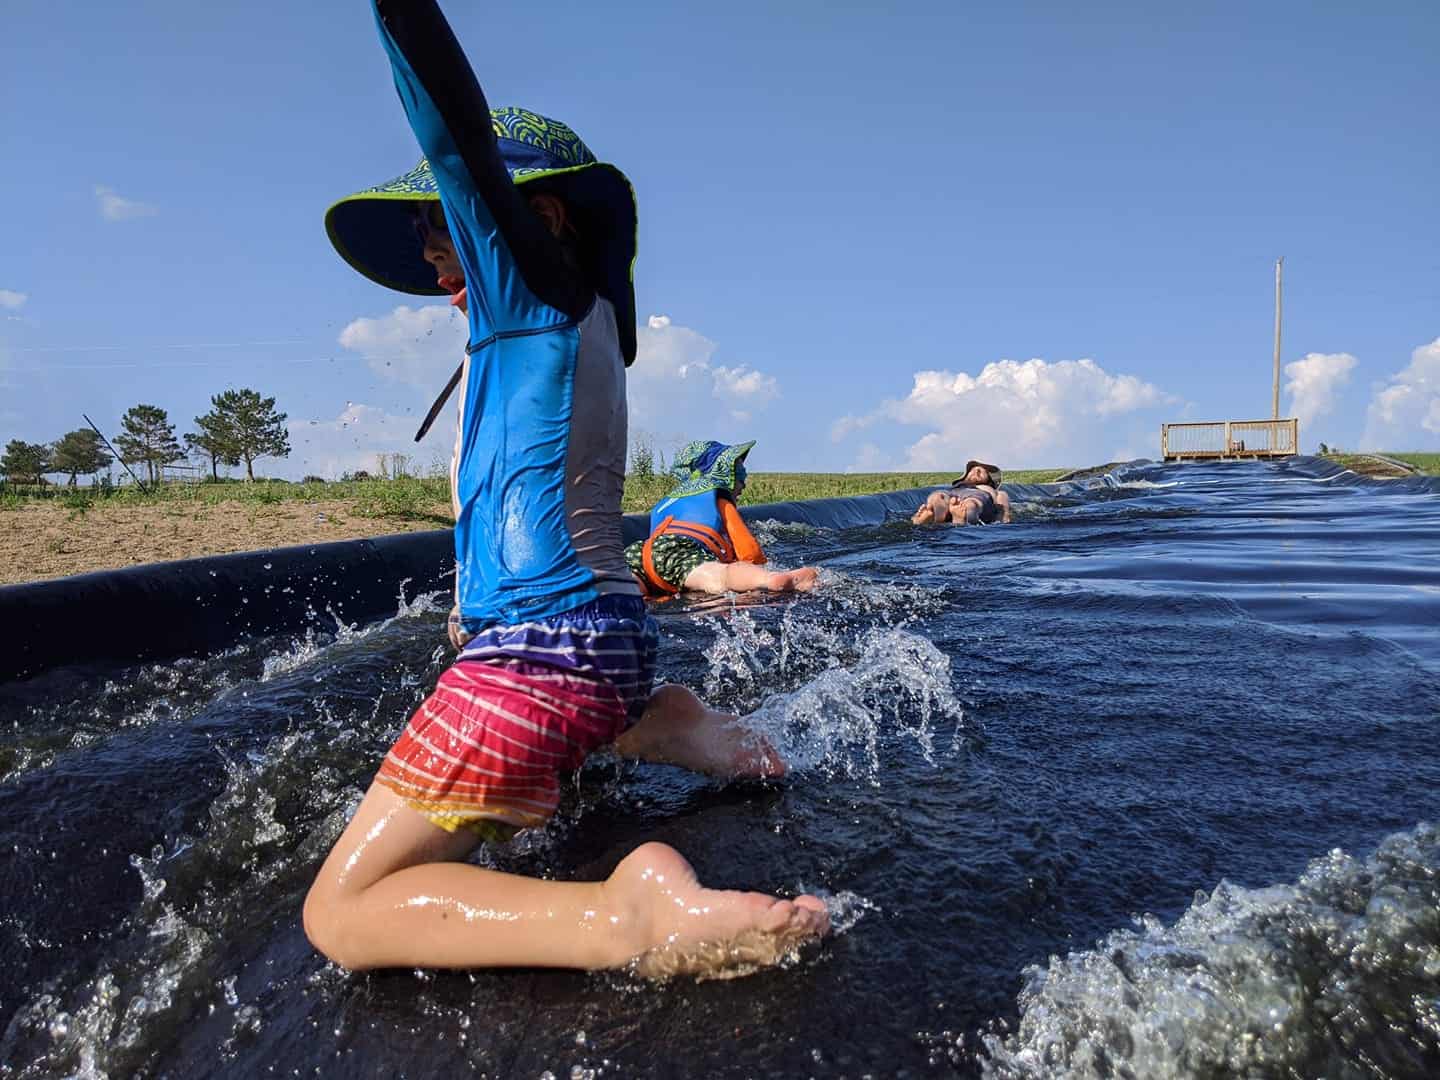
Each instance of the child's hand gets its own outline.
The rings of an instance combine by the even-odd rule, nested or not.
[[[447,634],[453,647],[459,650],[474,636],[465,631],[461,623],[458,603],[452,610],[447,620]]]

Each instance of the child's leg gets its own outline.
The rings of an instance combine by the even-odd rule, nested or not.
[[[979,523],[983,508],[981,500],[971,497],[952,500],[949,507],[949,514],[953,524],[964,525],[973,525]]]
[[[756,590],[782,591],[807,591],[814,587],[818,574],[815,568],[807,567],[785,572],[768,571],[764,567],[742,562],[726,563],[707,561],[692,569],[684,578],[684,589],[715,594]]]
[[[787,767],[767,740],[741,726],[736,715],[710,710],[688,688],[675,684],[667,684],[656,689],[649,698],[642,718],[616,740],[615,748],[623,755],[657,763],[677,765],[695,771],[726,777],[772,778],[784,775]]]
[[[948,493],[943,491],[937,491],[931,493],[912,516],[911,521],[915,524],[929,524],[946,522],[949,518],[949,500]]]
[[[760,894],[703,889],[683,856],[663,844],[645,844],[627,856],[605,882],[560,882],[535,880],[455,862],[475,846],[476,837],[439,829],[387,788],[376,784],[370,790],[323,866],[304,904],[304,927],[313,945],[346,968],[547,966],[591,969],[617,967],[662,948],[667,970],[696,970],[699,963],[771,963],[793,944],[824,934],[829,924],[822,902],[808,895],[789,902]]]

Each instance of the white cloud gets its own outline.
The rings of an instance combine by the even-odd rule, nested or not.
[[[1284,371],[1287,378],[1285,390],[1290,399],[1288,415],[1298,417],[1300,429],[1304,432],[1318,419],[1334,411],[1338,391],[1349,382],[1351,374],[1357,363],[1356,358],[1348,353],[1328,354],[1311,352],[1300,360],[1285,365]]]
[[[916,441],[887,458],[873,443],[867,444],[854,467],[872,469],[884,467],[922,471],[952,469],[974,456],[1012,467],[1072,465],[1153,455],[1157,452],[1159,415],[1147,414],[1161,405],[1176,406],[1179,399],[1134,376],[1108,373],[1091,359],[1053,362],[1035,359],[1022,362],[1003,360],[987,364],[976,376],[947,370],[914,372],[912,388],[904,399],[888,400],[866,415],[841,417],[831,428],[836,442],[885,420],[932,429]]]
[[[158,213],[158,208],[152,205],[123,197],[110,187],[96,184],[94,191],[102,218],[108,221],[114,222],[152,216]]]
[[[753,408],[762,407],[779,396],[778,382],[774,377],[744,367],[734,368],[720,366],[713,368],[713,383],[715,396]]]
[[[867,442],[861,445],[851,465],[846,467],[845,471],[851,473],[860,473],[893,471],[890,467],[892,462],[876,444]]]
[[[1401,451],[1440,448],[1440,338],[1413,350],[1410,364],[1390,378],[1388,385],[1376,389],[1367,411],[1366,426],[1360,443],[1361,449]]]
[[[746,435],[733,427],[746,424],[782,395],[777,378],[745,365],[716,365],[712,360],[717,345],[693,329],[673,324],[667,315],[652,315],[637,331],[637,360],[628,373],[628,398],[631,431],[648,433],[662,448],[693,439],[714,438],[733,443]]]
[[[11,309],[17,309],[24,305],[28,298],[28,294],[21,292],[5,289],[0,289],[0,308]]]
[[[432,304],[417,308],[401,305],[381,318],[357,318],[343,329],[338,339],[340,346],[360,354],[376,374],[413,385],[432,395],[442,389],[463,357],[467,341],[467,322],[457,309],[447,304]]]
[[[336,417],[325,419],[291,419],[287,424],[293,453],[286,465],[286,471],[295,475],[315,475],[334,480],[347,472],[362,470],[375,474],[377,470],[377,455],[400,453],[411,458],[410,472],[420,475],[447,468],[454,435],[453,424],[437,423],[422,443],[417,444],[412,440],[419,421],[413,416],[388,413],[383,408],[350,401]]]

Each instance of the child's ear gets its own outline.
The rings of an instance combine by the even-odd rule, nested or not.
[[[556,196],[544,192],[529,197],[529,205],[546,224],[549,231],[558,238],[562,235],[568,223],[568,216],[564,202]]]

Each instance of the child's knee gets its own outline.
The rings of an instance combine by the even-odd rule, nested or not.
[[[317,879],[307,894],[302,911],[302,923],[305,934],[314,949],[338,966],[354,971],[362,966],[345,945],[341,911],[332,890],[323,886]]]

